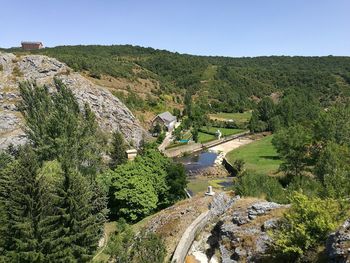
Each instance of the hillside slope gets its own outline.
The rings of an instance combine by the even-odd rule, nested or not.
[[[285,93],[291,90],[307,93],[317,99],[325,106],[334,101],[350,95],[350,57],[297,57],[279,56],[247,58],[214,57],[198,56],[174,53],[167,51],[128,45],[96,46],[62,46],[34,51],[30,53],[39,53],[59,59],[76,71],[83,72],[98,81],[107,81],[112,89],[123,92],[116,94],[135,112],[157,112],[183,107],[185,94],[193,95],[194,99],[208,100],[207,106],[211,112],[219,111],[234,112],[254,107],[254,102],[262,97]],[[19,49],[11,49],[15,52],[24,53]]]
[[[138,146],[143,138],[147,133],[141,126],[138,121],[127,107],[117,98],[110,93],[108,89],[93,83],[68,67],[64,64],[55,59],[40,55],[16,56],[10,53],[0,53],[0,148],[5,148],[11,144],[17,145],[25,142],[25,136],[22,116],[18,111],[16,105],[20,98],[19,96],[18,83],[22,81],[36,81],[38,84],[52,86],[54,78],[58,78],[72,90],[78,101],[82,107],[87,102],[93,111],[101,128],[106,132],[111,132],[115,130],[122,132],[127,140],[133,145]]]

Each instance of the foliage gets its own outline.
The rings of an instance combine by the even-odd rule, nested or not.
[[[101,74],[132,79],[136,78],[139,74],[132,72],[136,67],[150,78],[154,78],[160,82],[161,91],[170,94],[190,90],[184,104],[189,106],[187,98],[199,92],[209,91],[209,99],[211,103],[211,109],[215,111],[236,112],[250,108],[254,105],[249,98],[253,96],[262,98],[274,92],[285,92],[289,90],[308,91],[323,104],[327,104],[340,96],[349,94],[348,70],[350,62],[348,57],[290,57],[286,56],[280,57],[275,56],[267,57],[245,58],[212,57],[184,55],[167,51],[128,45],[98,46],[63,46],[30,52],[52,56],[64,62],[77,71],[88,71],[97,77]],[[191,107],[186,107],[185,112],[190,117]]]
[[[345,103],[345,105],[341,104],[337,104],[326,111],[321,111],[320,115],[317,119],[314,124],[314,133],[315,139],[323,144],[330,141],[341,145],[345,145],[350,146],[350,107],[349,103]]]
[[[127,146],[124,140],[124,139],[123,135],[119,132],[114,132],[112,135],[112,140],[110,154],[111,159],[110,164],[110,169],[114,169],[119,165],[127,162],[127,153],[126,155]]]
[[[90,260],[97,247],[97,243],[101,233],[105,215],[104,207],[100,208],[95,201],[96,197],[91,188],[89,180],[84,177],[75,169],[63,170],[61,165],[56,161],[44,162],[41,168],[38,157],[30,146],[20,147],[17,159],[8,163],[6,168],[0,170],[0,187],[3,191],[0,200],[2,226],[1,230],[2,238],[1,249],[7,262],[86,262]]]
[[[232,167],[234,171],[234,176],[242,176],[244,174],[245,170],[245,161],[241,159],[237,159],[232,163]]]
[[[153,125],[153,128],[151,132],[152,132],[152,134],[158,135],[162,132],[162,128],[160,124],[159,123],[158,121],[154,127]]]
[[[276,148],[279,155],[284,161],[280,168],[288,174],[296,176],[302,174],[306,167],[309,161],[309,154],[312,138],[308,130],[298,124],[289,128],[281,130],[274,135],[272,142]]]
[[[0,230],[1,234],[0,249],[4,262],[86,262],[90,261],[95,251],[102,232],[106,214],[106,201],[105,196],[95,181],[95,176],[101,166],[101,150],[99,146],[98,128],[93,114],[87,106],[81,111],[71,92],[61,83],[56,81],[56,91],[50,95],[47,89],[27,82],[20,85],[22,100],[20,107],[23,114],[28,128],[26,132],[30,140],[30,144],[11,150],[12,158],[5,154],[0,154]]]
[[[161,132],[158,136],[156,142],[159,144],[161,144],[164,140],[166,136],[166,133],[165,132]]]
[[[301,192],[309,197],[318,197],[322,196],[324,190],[323,186],[320,181],[314,178],[312,178],[308,176],[298,175],[300,176],[293,176],[286,189],[290,195],[296,191],[297,191]]]
[[[187,177],[185,169],[183,165],[179,163],[170,163],[167,168],[167,185],[169,186],[168,195],[168,200],[169,204],[175,203],[177,201],[186,197],[185,186],[186,188],[187,182]]]
[[[146,168],[132,162],[130,165],[122,166],[118,167],[116,171],[113,186],[114,196],[114,200],[118,216],[124,217],[131,221],[136,221],[150,214],[157,208],[157,204],[159,200],[152,182],[149,177],[154,175],[145,174]]]
[[[244,196],[252,196],[260,198],[266,198],[266,200],[281,203],[285,203],[287,202],[284,190],[282,186],[279,182],[277,178],[262,174],[248,173],[240,177],[239,177],[235,185],[235,190],[237,194]]]
[[[114,216],[123,217],[129,221],[137,221],[159,209],[172,204],[176,201],[184,197],[184,189],[187,184],[183,166],[173,164],[165,157],[155,149],[147,149],[142,156],[138,156],[135,161],[120,165],[113,171],[109,171],[104,174],[100,180],[104,182],[105,188],[109,191],[111,196],[110,205],[111,211]]]
[[[197,128],[193,128],[192,131],[191,130],[193,140],[197,143],[199,140],[199,132]]]
[[[85,174],[95,174],[100,169],[101,163],[101,155],[103,143],[102,137],[95,120],[95,116],[86,104],[83,111],[80,110],[79,106],[72,93],[64,84],[56,79],[55,84],[56,91],[50,96],[48,88],[27,82],[21,84],[20,89],[22,100],[19,106],[21,112],[25,119],[27,127],[26,133],[33,144],[35,151],[38,155],[41,161],[57,159],[65,165],[77,167]]]
[[[259,120],[259,116],[257,112],[255,111],[253,111],[251,119],[250,119],[248,127],[251,132],[262,132],[267,130],[268,128],[266,122]]]
[[[285,256],[294,261],[304,253],[308,249],[314,246],[319,242],[325,240],[330,231],[334,230],[346,217],[345,210],[342,203],[332,199],[322,199],[315,197],[310,198],[301,193],[295,192],[291,199],[292,207],[284,216],[281,225],[273,235],[274,241],[274,247],[275,251]]]
[[[156,234],[152,233],[145,233],[144,231],[136,235],[130,226],[126,224],[126,222],[122,220],[119,220],[117,226],[117,232],[113,235],[109,244],[108,245],[108,254],[110,255],[114,262],[119,263],[129,262],[132,263],[137,263],[141,262],[148,263],[163,263],[165,256],[165,246],[161,238],[159,238]]]

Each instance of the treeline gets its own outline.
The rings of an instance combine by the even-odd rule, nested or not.
[[[206,91],[209,95],[208,109],[212,112],[216,111],[233,112],[242,111],[253,108],[255,104],[252,98],[262,98],[276,92],[297,91],[307,92],[325,106],[333,101],[350,94],[350,57],[297,57],[279,56],[248,58],[211,57],[180,54],[166,51],[127,45],[101,46],[94,46],[63,46],[35,51],[31,53],[42,54],[54,57],[66,63],[76,71],[89,71],[91,76],[99,78],[103,74],[115,77],[123,77],[133,79],[137,77],[154,79],[160,82],[161,89],[157,94],[161,92],[165,94],[185,94],[187,90],[199,97]],[[20,52],[17,48],[9,51]],[[137,74],[132,70],[138,68]]]
[[[135,222],[160,209],[168,206],[185,196],[186,178],[183,166],[175,164],[155,150],[152,145],[145,144],[135,162],[127,163],[125,152],[127,146],[122,135],[116,131],[110,143],[107,136],[99,129],[93,113],[87,104],[80,107],[70,90],[59,81],[55,79],[55,91],[51,92],[48,88],[27,82],[20,85],[21,102],[18,106],[26,122],[25,130],[29,141],[26,145],[17,148],[11,147],[5,152],[0,153],[0,262],[89,262],[95,253],[100,239],[103,235],[104,224],[108,219],[119,219],[124,218],[129,222]],[[154,242],[159,245],[162,241],[157,236],[145,235],[142,242]],[[154,252],[150,250],[143,252],[142,256]],[[135,246],[141,246],[145,243],[135,243]]]

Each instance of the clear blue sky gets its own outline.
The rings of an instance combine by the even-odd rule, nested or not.
[[[350,55],[350,0],[84,0],[0,0],[0,47],[19,46],[22,40],[42,40],[45,46],[86,44],[130,44],[151,47],[184,53],[207,55],[243,56],[276,55]]]

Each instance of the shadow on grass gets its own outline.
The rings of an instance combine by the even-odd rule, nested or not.
[[[261,158],[271,160],[280,160],[282,159],[278,156],[258,156]]]

